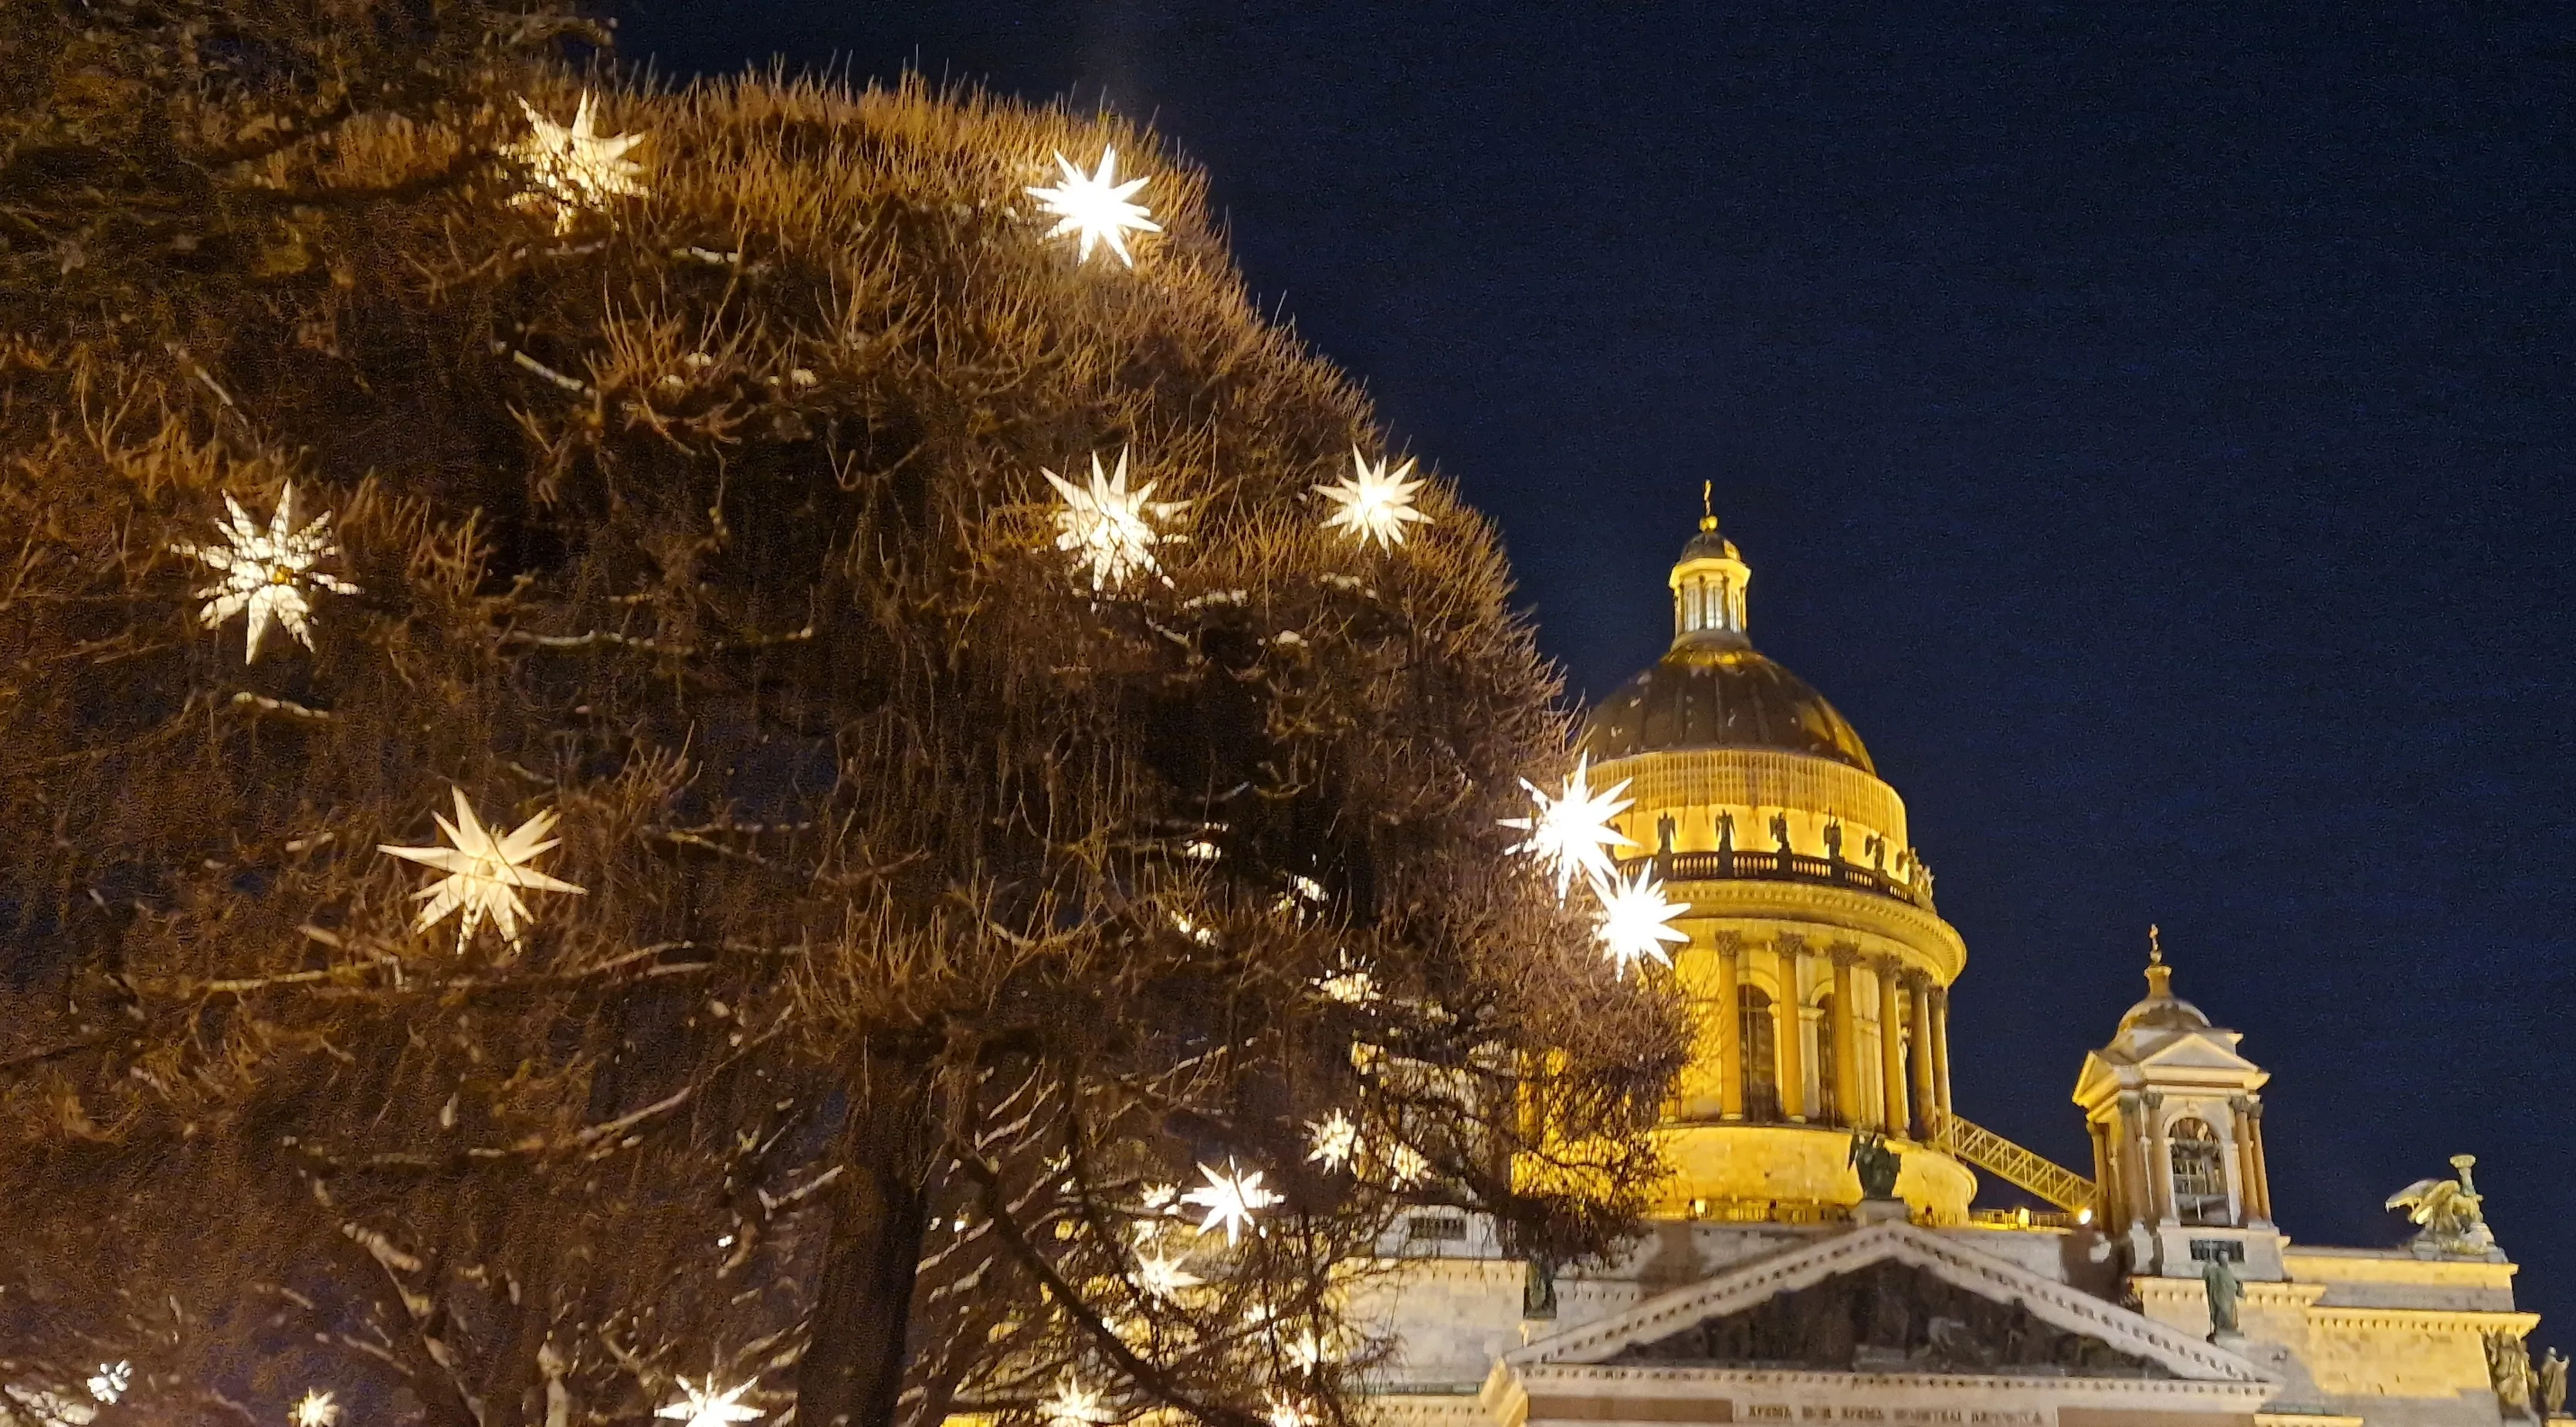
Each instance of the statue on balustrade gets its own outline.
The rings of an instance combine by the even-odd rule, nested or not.
[[[1735,820],[1731,812],[1720,810],[1717,819],[1717,851],[1723,856],[1730,856],[1734,850]]]
[[[1854,1131],[1846,1162],[1854,1169],[1867,1199],[1888,1200],[1897,1198],[1896,1187],[1901,1167],[1902,1156],[1888,1146],[1883,1136],[1868,1131]]]
[[[1822,834],[1828,860],[1835,862],[1841,862],[1844,843],[1844,832],[1842,823],[1837,819],[1828,822]]]
[[[1775,843],[1775,851],[1784,854],[1791,852],[1792,848],[1788,817],[1785,810],[1775,813],[1771,821],[1771,833]]]
[[[2495,1237],[2481,1215],[2482,1196],[2476,1192],[2471,1173],[2474,1155],[2451,1156],[2457,1179],[2423,1179],[2391,1196],[2385,1206],[2388,1210],[2404,1209],[2419,1231],[2409,1246],[2421,1256],[2486,1256],[2496,1249]]]
[[[2208,1338],[2215,1344],[2224,1336],[2237,1336],[2240,1332],[2240,1307],[2244,1290],[2232,1267],[2228,1255],[2223,1252],[2212,1252],[2205,1265],[2202,1274],[2212,1330]]]

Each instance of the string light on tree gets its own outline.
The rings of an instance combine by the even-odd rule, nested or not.
[[[255,662],[272,622],[310,650],[310,593],[318,589],[346,595],[359,593],[358,587],[315,569],[318,563],[340,552],[330,535],[328,512],[297,529],[293,523],[294,485],[286,484],[266,531],[259,528],[229,492],[224,497],[230,518],[217,526],[222,545],[173,544],[173,552],[201,561],[221,574],[219,582],[197,592],[206,602],[199,614],[203,627],[216,630],[236,615],[247,615],[246,663]]]
[[[102,1363],[86,1381],[85,1386],[92,1397],[100,1403],[112,1405],[118,1401],[130,1385],[132,1373],[130,1362],[121,1360],[114,1363]]]
[[[1326,529],[1344,529],[1364,547],[1374,540],[1390,548],[1405,542],[1407,523],[1426,523],[1429,517],[1414,507],[1415,494],[1425,482],[1421,479],[1408,479],[1415,463],[1409,459],[1390,473],[1384,459],[1372,464],[1356,446],[1352,453],[1356,474],[1332,485],[1317,485],[1313,489],[1338,507],[1324,521]]]
[[[463,911],[457,942],[462,952],[485,917],[491,919],[505,940],[516,947],[522,941],[520,923],[534,918],[518,894],[524,889],[584,896],[586,889],[535,870],[534,860],[559,844],[551,835],[556,819],[552,809],[538,812],[505,836],[496,837],[480,823],[461,789],[452,789],[457,820],[435,819],[453,847],[407,847],[379,844],[379,852],[432,867],[450,874],[415,895],[425,902],[415,924],[424,932],[455,912]]]
[[[1411,1145],[1396,1140],[1386,1155],[1385,1168],[1392,1187],[1401,1190],[1418,1186],[1431,1178],[1432,1167],[1427,1157]]]
[[[1270,1427],[1313,1427],[1313,1418],[1311,1412],[1303,1403],[1291,1398],[1274,1396],[1270,1401],[1267,1417]]]
[[[1346,952],[1339,957],[1335,969],[1311,983],[1326,997],[1341,1004],[1358,1006],[1377,1002],[1381,996],[1372,976],[1363,966],[1353,962]]]
[[[1186,512],[1191,502],[1155,502],[1150,499],[1157,483],[1152,481],[1131,492],[1127,487],[1129,453],[1123,447],[1114,474],[1105,472],[1097,452],[1091,456],[1092,475],[1087,488],[1073,484],[1049,469],[1041,472],[1063,499],[1054,516],[1057,549],[1071,553],[1077,573],[1088,567],[1093,591],[1122,587],[1136,574],[1159,574],[1161,568],[1153,553],[1156,545],[1186,538],[1157,530],[1153,522],[1174,520]]]
[[[1182,1196],[1181,1202],[1207,1211],[1198,1231],[1204,1235],[1222,1226],[1230,1246],[1238,1243],[1241,1231],[1255,1228],[1253,1215],[1283,1201],[1284,1196],[1262,1187],[1263,1171],[1242,1172],[1231,1160],[1225,1172],[1202,1163],[1199,1168],[1208,1182]]]
[[[1087,177],[1059,151],[1054,156],[1063,178],[1057,186],[1029,186],[1025,191],[1059,221],[1044,236],[1047,240],[1070,233],[1079,235],[1078,262],[1087,262],[1097,244],[1104,244],[1132,269],[1134,260],[1123,238],[1127,232],[1162,232],[1145,205],[1132,201],[1132,196],[1150,182],[1150,176],[1118,181],[1115,148],[1105,146],[1095,172]]]
[[[723,1427],[760,1418],[765,1415],[762,1410],[741,1404],[739,1400],[754,1384],[747,1382],[720,1393],[713,1391],[713,1378],[701,1385],[692,1385],[686,1377],[677,1379],[683,1394],[683,1400],[657,1408],[656,1417],[684,1421],[684,1427]]]
[[[557,125],[522,98],[519,103],[531,126],[530,136],[503,147],[503,155],[524,165],[534,188],[514,198],[519,207],[553,214],[557,236],[571,232],[580,212],[603,210],[612,197],[646,195],[647,191],[638,180],[642,165],[623,157],[645,137],[641,134],[602,136],[596,132],[592,95],[583,92],[570,126]]]
[[[1614,870],[1608,848],[1637,845],[1609,825],[1611,819],[1631,806],[1631,800],[1620,796],[1629,785],[1626,779],[1604,790],[1591,789],[1588,778],[1588,753],[1580,757],[1561,794],[1553,797],[1524,778],[1522,782],[1537,806],[1531,817],[1500,820],[1502,826],[1526,832],[1526,837],[1508,851],[1530,853],[1554,871],[1558,898],[1564,900],[1578,871],[1597,881],[1609,878]]]
[[[1672,963],[1662,944],[1688,942],[1688,934],[1670,925],[1671,920],[1687,910],[1687,905],[1668,901],[1663,885],[1642,868],[1632,876],[1616,876],[1594,884],[1601,906],[1596,929],[1605,953],[1623,979],[1629,967],[1647,959],[1668,966]]]
[[[291,1417],[295,1427],[335,1427],[341,1416],[341,1409],[330,1392],[311,1388],[291,1408]]]

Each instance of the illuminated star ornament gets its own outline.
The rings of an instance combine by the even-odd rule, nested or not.
[[[1321,1163],[1328,1171],[1336,1171],[1351,1163],[1361,1149],[1361,1138],[1357,1125],[1338,1107],[1326,1119],[1307,1123],[1310,1149],[1307,1158],[1310,1162]]]
[[[1185,1289],[1201,1285],[1203,1280],[1183,1267],[1180,1259],[1157,1253],[1140,1254],[1138,1260],[1137,1283],[1151,1296],[1167,1300],[1177,1300]]]
[[[592,96],[585,90],[569,127],[555,124],[523,99],[519,101],[532,129],[528,137],[504,147],[503,155],[525,165],[534,188],[513,200],[521,207],[554,213],[556,234],[570,233],[580,211],[604,209],[609,199],[620,196],[646,196],[647,190],[637,181],[642,166],[623,156],[643,140],[641,133],[600,137],[596,132]]]
[[[1203,1163],[1199,1167],[1207,1183],[1183,1195],[1181,1202],[1207,1211],[1198,1231],[1203,1235],[1223,1226],[1230,1247],[1238,1242],[1242,1230],[1254,1227],[1254,1214],[1282,1202],[1284,1196],[1262,1187],[1263,1171],[1243,1173],[1230,1161],[1227,1169],[1221,1172]]]
[[[1597,881],[1609,879],[1614,869],[1607,848],[1637,844],[1608,825],[1610,819],[1631,806],[1631,801],[1620,796],[1628,786],[1628,779],[1598,793],[1588,786],[1588,754],[1580,757],[1560,796],[1552,797],[1523,778],[1522,783],[1535,800],[1537,810],[1532,817],[1499,820],[1503,826],[1524,831],[1528,835],[1508,851],[1531,853],[1554,871],[1559,901],[1565,898],[1578,871]]]
[[[1613,962],[1622,979],[1630,966],[1648,959],[1667,966],[1672,963],[1662,944],[1688,942],[1688,934],[1668,924],[1688,906],[1667,901],[1663,885],[1642,869],[1632,877],[1615,877],[1594,884],[1602,905],[1596,929],[1606,957]]]
[[[1095,1427],[1115,1420],[1116,1415],[1105,1403],[1103,1393],[1083,1387],[1072,1375],[1067,1374],[1054,1394],[1040,1405],[1041,1417],[1052,1427]]]
[[[272,623],[311,650],[309,592],[317,589],[342,594],[358,594],[357,586],[316,570],[317,563],[340,552],[330,533],[327,512],[298,529],[293,522],[294,486],[288,482],[264,532],[229,493],[224,497],[230,518],[217,526],[222,545],[173,544],[173,552],[198,560],[220,573],[219,582],[197,592],[207,602],[199,612],[202,626],[215,630],[237,615],[247,615],[246,663],[255,662]]]
[[[714,1392],[712,1378],[701,1386],[694,1386],[684,1376],[678,1380],[684,1400],[657,1408],[656,1417],[684,1421],[686,1427],[724,1427],[765,1416],[763,1410],[743,1405],[738,1401],[753,1385],[747,1382],[721,1393]]]
[[[336,1427],[341,1415],[341,1410],[332,1393],[316,1389],[307,1391],[292,1407],[291,1414],[295,1427]]]
[[[1136,574],[1159,574],[1161,568],[1153,553],[1154,546],[1186,538],[1156,530],[1154,521],[1170,521],[1185,513],[1191,502],[1155,502],[1150,499],[1157,483],[1150,482],[1131,492],[1127,487],[1129,455],[1123,448],[1114,474],[1106,473],[1096,452],[1091,457],[1092,472],[1088,488],[1075,485],[1048,469],[1041,472],[1063,499],[1054,516],[1057,548],[1071,554],[1077,573],[1088,567],[1093,592],[1122,587]]]
[[[503,837],[481,825],[461,789],[453,789],[456,820],[435,819],[453,847],[403,847],[379,844],[379,852],[426,865],[450,874],[415,896],[425,902],[416,923],[424,931],[461,909],[458,946],[462,951],[486,916],[513,947],[521,943],[520,922],[535,920],[518,893],[528,890],[584,895],[586,889],[535,870],[535,858],[559,844],[551,835],[557,819],[551,810],[539,812]]]
[[[1070,233],[1079,234],[1078,262],[1087,262],[1097,244],[1103,243],[1132,269],[1133,259],[1124,240],[1125,232],[1162,232],[1161,226],[1150,218],[1148,207],[1130,199],[1151,180],[1146,176],[1118,182],[1115,148],[1105,146],[1095,172],[1087,177],[1059,151],[1054,157],[1062,173],[1062,182],[1051,187],[1029,186],[1025,191],[1060,221],[1043,236],[1050,239]]]
[[[1410,458],[1390,473],[1384,459],[1372,465],[1360,450],[1353,448],[1355,475],[1332,485],[1317,485],[1313,489],[1338,507],[1324,520],[1325,529],[1344,529],[1365,548],[1373,540],[1391,548],[1406,541],[1406,524],[1427,522],[1429,517],[1414,507],[1414,498],[1424,479],[1407,479],[1415,465]]]

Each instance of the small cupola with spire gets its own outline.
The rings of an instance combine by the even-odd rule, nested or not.
[[[1674,598],[1675,644],[1747,645],[1746,609],[1749,569],[1730,540],[1722,535],[1710,505],[1711,483],[1703,482],[1703,511],[1698,532],[1686,545],[1669,578]]]

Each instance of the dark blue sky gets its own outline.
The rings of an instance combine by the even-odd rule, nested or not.
[[[2576,12],[2567,7],[2136,6],[1528,5],[1521,7],[1199,3],[659,2],[627,11],[625,53],[685,74],[782,59],[889,78],[906,66],[1149,118],[1209,170],[1250,281],[1370,388],[1388,425],[1500,518],[1549,649],[1594,696],[1655,657],[1669,632],[1663,572],[1689,531],[1704,477],[1754,569],[1753,634],[1848,713],[1901,793],[1972,961],[1954,996],[1954,1072],[1961,1112],[2082,1168],[2090,1159],[2069,1093],[2081,1058],[2139,993],[2144,925],[2160,920],[2185,993],[2275,1072],[2267,1124],[2279,1217],[2307,1242],[2393,1243],[2387,1193],[2474,1151],[2494,1222],[2555,1342],[2576,1318],[2575,839],[2569,465],[2576,457]]]

